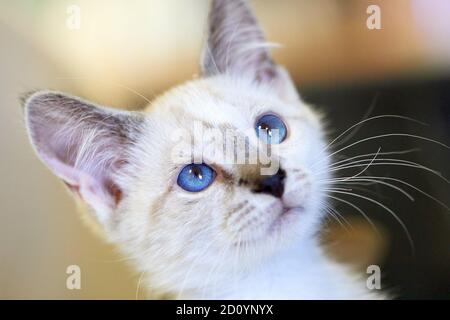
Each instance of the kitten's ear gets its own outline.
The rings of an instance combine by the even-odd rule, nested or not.
[[[213,0],[211,5],[208,24],[207,40],[204,46],[201,61],[201,69],[203,76],[213,76],[219,74],[227,74],[248,77],[255,81],[272,85],[284,99],[298,99],[298,94],[289,76],[285,70],[275,64],[270,55],[269,50],[273,45],[266,42],[264,35],[246,0]]]
[[[99,222],[103,224],[107,222],[115,208],[121,200],[123,191],[115,179],[116,175],[127,162],[127,148],[131,145],[138,135],[143,119],[142,115],[136,113],[116,111],[95,106],[80,99],[55,92],[37,92],[28,97],[24,104],[25,120],[30,140],[41,160],[60,178],[68,185],[71,190],[93,209]]]

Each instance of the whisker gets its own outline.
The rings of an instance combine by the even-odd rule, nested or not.
[[[111,81],[109,83],[114,86],[120,87],[127,90],[132,93],[133,93],[145,100],[146,102],[151,103],[151,100],[144,95],[137,91],[121,83],[118,83]],[[82,77],[56,77],[56,79],[61,80],[72,80],[89,79],[93,80],[93,78],[91,79],[90,77],[84,76],[80,76]],[[101,80],[104,81],[104,79]]]
[[[151,100],[147,98],[147,97],[135,90],[129,87],[122,84],[116,83],[115,84],[115,85],[123,88],[131,92],[144,99],[146,102],[151,103]]]
[[[369,106],[369,107],[358,124],[353,127],[355,128],[349,128],[345,131],[349,132],[349,133],[345,138],[334,145],[335,146],[341,145],[348,141],[357,134],[361,127],[362,121],[367,120],[370,115],[375,108],[376,104],[381,93],[377,92],[372,100],[370,105]],[[330,145],[340,138],[341,137],[336,137],[330,144]],[[342,132],[340,136],[342,136],[346,134],[346,132]],[[349,131],[353,129],[355,130],[351,131]]]
[[[346,188],[340,188],[328,187],[330,188],[325,188],[322,190],[329,191],[333,190],[344,191],[352,191],[352,189]]]
[[[422,150],[419,148],[415,148],[411,149],[405,150],[386,152],[379,152],[378,154],[379,156],[390,155],[399,155],[406,154],[419,151]],[[344,159],[343,160],[337,161],[331,164],[330,167],[333,167],[350,161],[353,160],[365,157],[370,157],[375,155],[377,153],[367,153],[369,154],[364,154]]]
[[[349,163],[343,164],[336,166],[330,166],[329,169],[333,169],[346,168],[353,166],[351,165],[360,164],[365,165],[368,161],[372,162],[374,160],[372,159],[362,159],[360,160],[356,160]],[[375,160],[378,161],[389,161],[401,163],[404,163],[418,166],[425,167],[425,166],[419,163],[408,160],[392,158],[379,158]],[[437,171],[430,168],[429,169],[435,171],[433,172],[437,172]]]
[[[343,191],[333,190],[335,191],[331,191],[331,192],[349,195],[352,196],[364,199],[377,205],[384,209],[391,214],[400,225],[404,231],[408,239],[408,241],[411,247],[413,257],[415,254],[415,246],[411,236],[406,226],[403,221],[399,218],[397,214],[389,208],[383,204],[371,198],[357,194]]]
[[[376,162],[371,164],[371,166],[381,166],[379,165],[396,166],[409,167],[419,169],[429,172],[445,181],[446,183],[450,183],[450,181],[444,177],[441,173],[432,169],[417,163],[406,161],[405,160],[391,159],[391,161],[398,161],[396,162]],[[329,170],[331,172],[344,170],[359,167],[366,166],[366,164],[354,164],[356,165],[351,165],[343,167],[333,168]],[[382,159],[378,159],[382,161],[384,160]],[[347,178],[342,178],[345,179]],[[344,181],[346,180],[341,180]]]
[[[141,281],[146,272],[147,271],[143,271],[140,275],[138,280],[135,296],[135,300],[139,300],[139,294]]]
[[[383,118],[396,118],[405,120],[417,123],[422,125],[427,126],[428,124],[410,117],[398,115],[388,114],[390,115],[380,115],[371,117],[361,121],[353,125],[347,129],[335,138],[326,146],[324,150],[328,149],[331,145],[352,129],[360,125],[369,121],[370,121]]]
[[[379,147],[379,148],[373,159],[368,164],[364,169],[355,175],[351,177],[345,178],[344,181],[359,176],[365,172],[373,163],[378,155],[381,149],[381,147]]]
[[[349,232],[347,228],[339,219],[334,213],[329,210],[326,210],[329,216],[330,217],[334,219],[336,221],[337,221],[341,228],[342,227],[347,233]]]
[[[350,228],[354,229],[353,228],[346,218],[341,215],[337,210],[330,206],[326,206],[325,209],[328,214],[335,220],[336,220],[343,229],[348,233],[349,231],[347,227],[344,224],[344,223],[350,227]],[[343,223],[343,222],[339,219],[341,219],[345,222]]]
[[[406,197],[412,201],[416,200],[407,192],[403,189],[397,186],[387,182],[374,180],[375,179],[368,179],[365,177],[363,178],[357,178],[354,180],[359,181],[365,181],[378,183],[392,188],[400,192],[406,196]],[[338,182],[338,184],[344,183],[346,184],[350,184],[351,186],[352,182],[347,180],[344,182]]]
[[[381,234],[374,223],[373,222],[362,209],[350,202],[335,196],[329,195],[327,195],[328,197],[336,200],[346,204],[350,206],[359,212],[366,220],[377,235],[380,239],[381,238]]]
[[[443,207],[447,210],[450,211],[450,206],[449,208],[446,204],[439,200],[435,197],[431,195],[419,188],[403,180],[397,178],[387,177],[368,176],[368,177],[361,178],[357,178],[356,181],[357,181],[361,179],[368,178],[373,179],[373,181],[376,181],[376,179],[388,180],[397,182],[405,185],[428,197]],[[377,183],[379,182],[381,181],[377,181]]]
[[[365,183],[363,182],[352,182],[352,180],[348,180],[350,181],[340,182],[336,182],[335,184],[339,186],[341,184],[348,185],[350,186],[352,190],[356,190],[363,191],[363,192],[374,196],[380,198],[386,199],[388,197],[382,196],[378,191],[378,193],[372,190],[370,190],[366,188],[359,187],[356,185],[361,185]],[[374,185],[377,185],[377,182],[373,182],[370,184]]]
[[[404,133],[392,133],[388,134],[384,134],[370,137],[362,139],[344,147],[328,155],[327,157],[330,157],[343,151],[349,148],[364,142],[387,137],[408,137],[426,141],[434,143],[443,147],[447,149],[450,149],[450,147],[447,145],[443,143],[436,140],[416,135]]]
[[[343,220],[349,227],[349,228],[353,230],[354,229],[350,222],[340,213],[337,209],[331,208],[333,212],[334,212],[336,216]]]

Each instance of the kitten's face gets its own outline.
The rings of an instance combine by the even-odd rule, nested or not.
[[[187,267],[193,266],[195,275],[201,277],[213,267],[222,270],[248,268],[295,241],[316,231],[320,216],[319,205],[322,200],[320,184],[326,177],[327,160],[324,151],[325,146],[318,117],[300,102],[284,101],[271,91],[238,80],[224,77],[193,81],[166,94],[148,108],[149,128],[136,147],[139,151],[135,157],[134,170],[139,173],[135,181],[127,181],[131,186],[129,198],[125,198],[120,229],[123,237],[129,235],[130,249],[135,251],[144,270],[155,269],[149,272],[161,279],[175,279],[173,285],[182,283],[175,275],[184,276]],[[261,142],[256,135],[255,124],[262,114],[275,113],[287,126],[287,138],[278,145],[276,157],[285,176],[281,183],[283,190],[282,195],[258,192],[258,184],[267,177],[261,174],[261,164],[224,163],[223,158],[212,152],[211,143],[222,149],[222,141],[206,140],[203,155],[196,152],[191,140],[194,135],[194,123],[203,124],[203,130],[213,129],[230,130],[248,136],[250,148],[254,149]],[[191,162],[180,163],[173,153],[177,147],[188,153],[192,152],[215,171],[216,177],[206,189],[198,192],[189,192],[177,184],[177,178],[183,167]],[[150,128],[158,125],[157,136]],[[174,133],[183,133],[174,139]]]
[[[143,112],[125,112],[99,107],[77,98],[53,92],[37,92],[25,101],[25,118],[30,139],[41,160],[87,205],[93,217],[103,228],[108,239],[116,243],[147,277],[151,286],[170,293],[197,289],[208,284],[230,281],[232,273],[255,268],[261,260],[268,259],[291,244],[315,232],[319,224],[323,190],[321,186],[327,178],[328,159],[319,118],[300,99],[287,73],[270,59],[261,31],[244,0],[214,0],[211,8],[209,34],[201,64],[203,77],[171,90],[155,101]],[[237,144],[232,150],[233,159],[223,159],[224,142],[230,133],[233,138],[247,139],[247,144]],[[270,149],[269,163],[249,156],[269,145]],[[199,126],[203,131],[197,141]],[[268,140],[263,132],[273,134]],[[180,154],[189,155],[180,159]]]

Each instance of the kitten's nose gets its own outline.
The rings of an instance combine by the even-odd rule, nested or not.
[[[285,171],[280,168],[276,174],[271,176],[267,176],[261,180],[253,191],[256,193],[263,193],[270,194],[278,198],[282,197],[284,190],[284,182],[286,175]]]

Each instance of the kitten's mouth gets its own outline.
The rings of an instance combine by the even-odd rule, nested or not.
[[[293,210],[297,211],[301,212],[299,211],[304,211],[304,207],[302,206],[297,206],[291,207],[287,206],[283,206],[283,210],[281,214],[279,215],[283,215],[286,214],[290,211]]]
[[[237,242],[234,243],[234,246],[238,247],[261,243],[273,237],[276,237],[280,235],[285,231],[289,231],[288,228],[295,228],[295,224],[300,216],[305,210],[305,206],[287,206],[281,203],[281,208],[273,220],[269,224],[266,228],[264,232],[255,237],[251,237],[244,240],[242,238]]]
[[[283,205],[282,211],[280,213],[274,220],[268,230],[269,235],[279,231],[283,226],[292,222],[296,219],[297,219],[299,215],[305,211],[305,208],[302,206],[296,206],[292,207]]]

